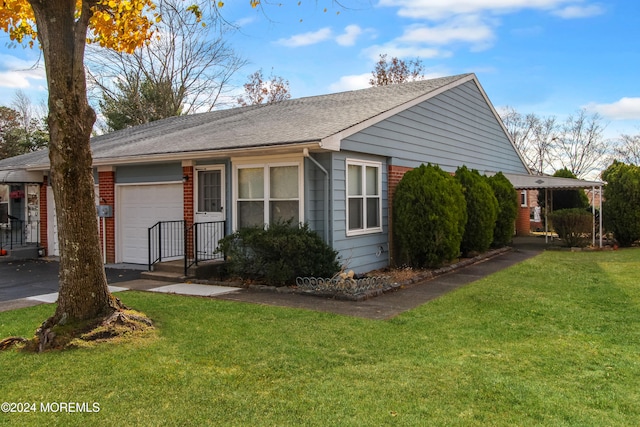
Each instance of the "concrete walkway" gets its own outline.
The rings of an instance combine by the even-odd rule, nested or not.
[[[167,282],[141,279],[131,281],[118,283],[118,286],[109,286],[110,292],[115,293],[130,290],[135,290],[185,295],[208,297],[212,297],[240,290],[240,288],[221,286],[180,283],[178,284],[167,284]],[[59,294],[56,292],[7,301],[0,302],[0,312],[37,305],[45,303],[56,303]]]
[[[460,287],[489,275],[541,253],[545,248],[544,239],[532,238],[517,238],[511,251],[504,252],[496,256],[438,277],[413,284],[402,289],[363,301],[356,302],[306,295],[221,286],[181,283],[171,284],[161,281],[140,279],[117,283],[117,286],[110,286],[111,292],[120,292],[128,290],[135,290],[207,297],[231,301],[306,309],[373,319],[387,319],[425,303]],[[0,302],[0,312],[45,303],[54,303],[57,299],[57,292],[10,301]]]
[[[396,291],[387,293],[364,301],[356,302],[289,293],[280,293],[265,291],[242,289],[236,292],[217,296],[217,299],[313,310],[366,318],[380,320],[392,318],[403,312],[416,307],[456,289],[539,254],[543,250],[538,248],[530,249],[516,249],[508,251],[489,259],[431,279],[419,282]]]

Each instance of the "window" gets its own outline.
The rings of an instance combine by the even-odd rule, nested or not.
[[[198,170],[198,203],[197,207],[199,212],[218,212],[222,210],[222,170]]]
[[[8,224],[9,220],[8,216],[9,214],[9,185],[0,184],[0,224]]]
[[[237,170],[237,215],[236,228],[241,228],[253,226],[262,226],[273,222],[291,220],[296,224],[300,221],[301,215],[300,192],[301,188],[300,181],[299,164],[269,164],[262,166],[239,166]]]
[[[381,163],[351,160],[347,160],[347,235],[354,235],[382,231],[381,220]]]
[[[520,194],[520,201],[521,207],[527,207],[527,192],[526,190],[522,190]]]

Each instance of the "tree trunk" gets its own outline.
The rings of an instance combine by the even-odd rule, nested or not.
[[[42,330],[68,321],[96,319],[116,309],[118,303],[109,293],[100,250],[99,234],[95,204],[90,136],[96,116],[87,99],[84,65],[84,53],[88,23],[94,1],[83,0],[81,16],[77,19],[74,15],[76,0],[30,0],[37,22],[38,38],[42,47],[47,77],[49,96],[48,103],[49,109],[50,151],[51,177],[57,214],[60,254],[59,295],[55,314],[43,326]]]

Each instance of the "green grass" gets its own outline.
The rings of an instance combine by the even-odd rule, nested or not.
[[[0,424],[41,425],[240,425],[303,425],[556,426],[640,426],[640,249],[612,252],[548,252],[387,321],[374,321],[309,311],[150,293],[130,292],[119,294],[123,301],[153,317],[160,329],[156,337],[140,342],[36,355],[12,351],[0,353],[0,402],[99,402],[100,413],[0,413]],[[54,306],[40,306],[0,314],[0,337],[31,334],[52,311]]]

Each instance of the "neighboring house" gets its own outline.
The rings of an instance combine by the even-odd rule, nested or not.
[[[391,207],[395,188],[405,172],[424,163],[437,164],[449,173],[464,165],[483,173],[500,171],[513,174],[528,174],[528,170],[475,75],[466,74],[435,79],[290,100],[269,105],[245,107],[171,118],[92,138],[92,146],[98,204],[110,206],[114,216],[101,219],[105,261],[147,264],[149,257],[148,229],[159,221],[185,220],[186,224],[223,221],[225,235],[243,226],[260,225],[283,219],[305,222],[338,251],[341,261],[358,273],[389,266]],[[52,194],[48,189],[48,152],[39,152],[0,161],[0,183],[10,183],[12,189],[37,183],[39,208],[41,242],[53,256],[57,251]]]

